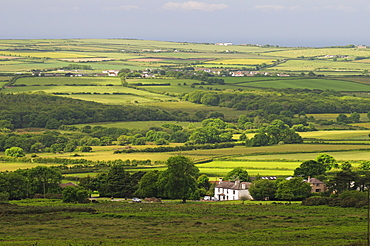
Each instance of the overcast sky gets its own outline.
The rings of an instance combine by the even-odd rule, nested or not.
[[[284,46],[321,46],[355,44],[361,44],[370,45],[370,1],[366,0],[220,0],[213,1],[205,0],[190,1],[166,0],[17,0],[0,0],[0,39],[34,39],[57,38],[129,38],[171,41],[200,42],[231,42],[237,44],[270,44]]]

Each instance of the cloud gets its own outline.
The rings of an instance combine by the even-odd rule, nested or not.
[[[289,7],[280,5],[257,5],[253,7],[255,8],[253,9],[262,10],[267,10],[276,11],[289,10],[294,11],[303,9],[299,6],[293,6]]]
[[[181,3],[169,2],[163,5],[162,8],[163,8],[167,10],[175,10],[179,9],[184,10],[194,10],[205,11],[210,12],[224,9],[229,7],[228,5],[224,4],[210,4],[201,2],[191,1]]]
[[[104,10],[111,11],[125,11],[136,10],[141,9],[138,6],[134,5],[121,5],[123,6],[113,7],[105,7]]]

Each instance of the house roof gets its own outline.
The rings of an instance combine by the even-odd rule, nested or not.
[[[248,189],[252,183],[248,182],[230,182],[226,181],[218,184],[215,188],[234,189],[232,190],[242,190],[243,188],[243,185],[245,185],[245,187],[244,189]]]
[[[316,178],[309,178],[308,183],[315,184],[323,184],[325,183],[321,181]]]
[[[72,182],[68,182],[68,183],[59,184],[60,187],[63,188],[67,187],[68,186],[78,186],[76,184]]]

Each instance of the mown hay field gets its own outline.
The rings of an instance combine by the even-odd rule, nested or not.
[[[266,54],[270,56],[274,56],[290,58],[296,58],[304,56],[305,57],[314,57],[330,55],[335,56],[370,56],[370,49],[345,48],[315,48],[303,49],[295,48],[293,49],[281,51],[276,51],[263,54],[262,55]]]
[[[338,62],[322,60],[289,60],[286,62],[278,65],[267,69],[271,71],[274,70],[283,71],[290,72],[288,71],[296,72],[301,71],[305,72],[314,71],[318,74],[325,71],[334,71],[338,72],[353,71],[362,72],[366,69],[370,69],[370,64],[366,63],[342,62]]]
[[[345,139],[349,140],[364,139],[369,139],[370,130],[344,130],[338,131],[334,130],[332,131],[323,131],[305,132],[301,132],[299,133],[301,137],[305,138],[326,139]]]
[[[238,65],[259,65],[263,63],[268,64],[272,64],[274,60],[268,59],[218,59],[216,60],[204,62],[207,64],[213,64]]]

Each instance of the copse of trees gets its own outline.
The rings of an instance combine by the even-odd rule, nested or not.
[[[37,127],[55,129],[62,125],[97,122],[116,121],[127,121],[164,120],[176,120],[176,117],[162,110],[135,106],[118,106],[108,105],[63,97],[54,96],[45,94],[20,94],[0,94],[0,105],[2,105],[0,112],[0,120],[7,120],[14,128]]]
[[[274,120],[271,124],[262,127],[258,129],[257,134],[252,138],[247,140],[246,143],[247,146],[262,146],[273,145],[281,143],[289,144],[296,143],[302,143],[303,141],[302,137],[281,120]]]

